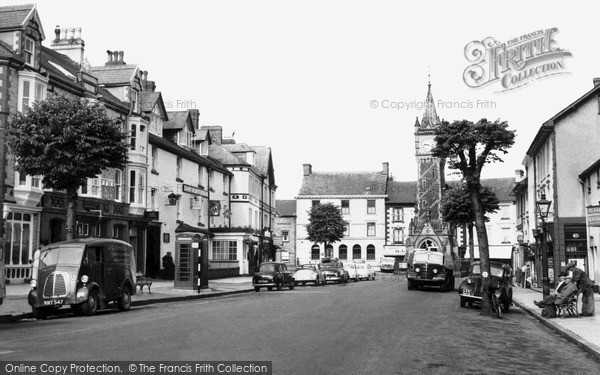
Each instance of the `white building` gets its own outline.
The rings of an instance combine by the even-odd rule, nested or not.
[[[386,189],[389,177],[387,163],[383,163],[384,167],[382,171],[374,172],[312,172],[312,164],[304,164],[304,173],[302,185],[296,200],[297,229],[296,246],[296,255],[301,264],[318,261],[322,258],[327,256],[336,257],[342,260],[364,260],[374,266],[378,266],[383,255],[386,242]],[[344,238],[338,243],[331,244],[327,249],[323,244],[317,244],[307,240],[308,212],[312,205],[330,202],[340,207],[343,217],[347,224]]]

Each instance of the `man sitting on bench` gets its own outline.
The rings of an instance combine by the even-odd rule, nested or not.
[[[559,287],[560,290],[557,289],[557,293],[551,294],[542,301],[540,302],[534,301],[534,304],[542,309],[548,305],[559,305],[569,298],[577,293],[578,289],[576,285],[573,281],[572,276],[565,276],[565,280],[563,285]]]

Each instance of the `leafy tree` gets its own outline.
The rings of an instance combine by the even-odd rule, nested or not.
[[[121,129],[121,120],[109,118],[102,105],[96,102],[92,103],[84,99],[72,98],[62,95],[56,95],[34,103],[32,107],[22,113],[12,116],[7,128],[7,144],[17,159],[17,171],[30,175],[43,175],[43,187],[66,191],[68,203],[66,226],[68,239],[73,239],[78,188],[86,183],[86,179],[95,177],[103,170],[109,168],[123,169],[127,161],[128,146],[126,142],[126,135]]]
[[[455,228],[461,226],[466,226],[468,231],[470,255],[470,263],[474,263],[474,250],[473,231],[475,215],[472,209],[469,192],[465,183],[458,186],[452,186],[446,185],[441,200],[441,212],[443,220]],[[499,202],[493,190],[485,186],[481,186],[481,190],[480,194],[486,213],[496,212],[499,208]],[[485,216],[485,222],[489,221],[489,217]]]
[[[451,123],[444,121],[436,130],[436,147],[432,149],[433,156],[445,158],[449,167],[460,171],[466,184],[475,218],[475,227],[477,232],[481,265],[482,271],[490,272],[489,255],[489,247],[487,233],[485,226],[485,207],[481,194],[481,174],[484,164],[501,161],[500,154],[506,154],[515,141],[515,130],[508,130],[508,123],[498,120],[491,122],[484,118],[475,123],[467,120],[455,121]],[[481,314],[492,315],[491,297],[485,284],[484,289]]]
[[[307,239],[312,242],[317,243],[323,243],[326,249],[328,244],[334,243],[343,239],[345,222],[342,216],[340,208],[332,203],[324,203],[312,206],[309,212],[309,224],[306,226],[308,235]]]

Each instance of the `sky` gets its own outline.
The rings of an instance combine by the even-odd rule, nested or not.
[[[383,162],[389,162],[391,173],[397,181],[416,180],[414,125],[416,117],[421,118],[429,80],[439,116],[448,121],[489,119],[506,121],[517,135],[515,144],[502,162],[485,166],[484,177],[513,177],[540,126],[593,87],[592,79],[600,76],[600,49],[594,46],[590,26],[597,23],[597,14],[587,2],[571,1],[569,6],[555,1],[452,1],[401,2],[397,1],[160,1],[115,1],[89,2],[56,0],[37,3],[46,36],[45,45],[49,46],[57,24],[62,28],[81,27],[87,60],[95,67],[107,61],[107,50],[123,50],[125,63],[139,65],[162,93],[168,110],[199,109],[201,125],[221,125],[225,136],[235,134],[235,142],[272,147],[278,199],[292,199],[301,188],[303,163],[311,163],[314,171],[379,171]],[[516,38],[553,28],[553,46],[572,53],[562,59],[562,73],[535,80],[522,87],[506,91],[498,81],[475,88],[466,85],[463,74],[472,63],[465,56],[466,45],[489,38],[508,45]],[[1,0],[0,5],[31,3],[31,0]]]

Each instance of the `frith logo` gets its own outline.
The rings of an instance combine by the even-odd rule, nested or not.
[[[463,74],[463,80],[469,87],[478,88],[498,81],[503,89],[499,91],[507,91],[522,87],[538,79],[554,75],[567,73],[565,69],[564,57],[572,56],[570,52],[557,47],[556,42],[553,38],[554,34],[558,32],[558,28],[551,28],[544,30],[539,30],[521,36],[502,43],[491,37],[486,38],[481,41],[474,41],[465,46],[465,58],[473,64],[466,68]]]

